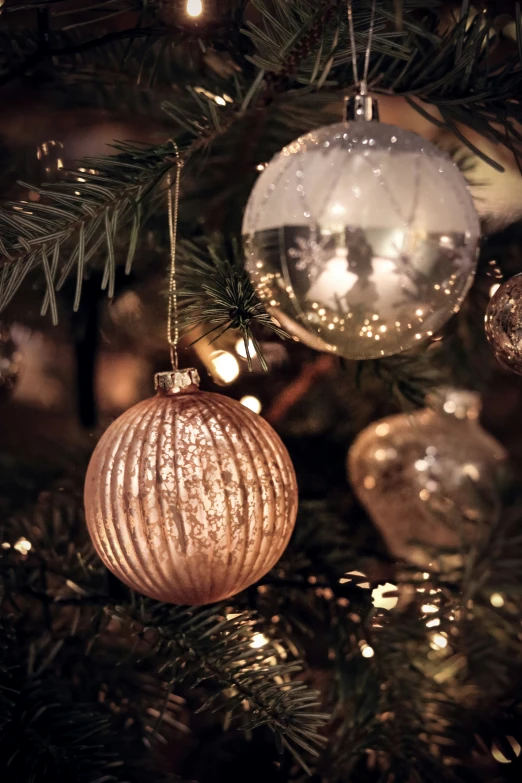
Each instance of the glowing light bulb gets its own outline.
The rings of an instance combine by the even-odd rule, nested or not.
[[[240,403],[255,413],[259,414],[262,408],[261,402],[257,397],[250,395],[245,395],[240,399]]]
[[[370,658],[374,657],[375,653],[373,648],[370,645],[364,644],[361,650],[361,653],[364,658]]]
[[[447,647],[448,643],[446,636],[442,633],[436,633],[432,634],[430,646],[435,650],[441,650]]]
[[[236,352],[241,358],[246,359],[247,357],[245,342],[243,338],[240,338],[236,343],[235,348]],[[249,353],[252,358],[256,356],[256,352],[253,341],[250,338],[248,341],[248,347]]]
[[[22,537],[14,544],[14,548],[23,555],[27,555],[30,550],[31,550],[32,546],[30,542]]]
[[[263,633],[257,632],[259,633],[255,633],[249,646],[254,649],[258,649],[268,644],[269,640]]]
[[[187,0],[186,9],[187,14],[192,17],[197,17],[201,15],[203,10],[203,5],[201,0]]]
[[[385,583],[384,585],[380,585],[373,589],[372,594],[372,602],[375,607],[390,610],[396,606],[398,602],[398,595],[390,595],[390,593],[397,593],[397,587],[390,583]]]
[[[240,370],[239,365],[236,359],[231,353],[221,350],[219,351],[215,351],[210,357],[213,374],[225,383],[230,383],[238,377]]]
[[[493,593],[490,598],[490,601],[493,606],[497,608],[501,608],[503,606],[505,602],[503,596],[499,593]]]

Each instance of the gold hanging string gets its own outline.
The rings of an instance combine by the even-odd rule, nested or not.
[[[372,45],[375,20],[376,0],[372,0],[370,16],[370,20],[367,43],[365,54],[364,69],[362,81],[359,80],[354,26],[352,4],[352,0],[348,0],[347,7],[348,21],[352,62],[353,75],[355,84],[363,94],[367,92],[367,83],[371,50]]]
[[[172,188],[172,175],[170,171],[167,176],[167,189],[170,253],[170,264],[168,306],[167,338],[170,348],[170,354],[173,371],[178,369],[178,356],[179,326],[176,269],[176,244],[178,221],[180,178],[183,162],[180,157],[177,144],[171,140],[176,155],[176,171],[174,184]]]

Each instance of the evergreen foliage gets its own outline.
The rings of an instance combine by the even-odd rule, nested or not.
[[[42,463],[33,472],[0,454],[0,770],[5,781],[168,783],[177,749],[182,748],[181,775],[207,783],[237,778],[233,759],[251,756],[242,779],[326,783],[489,783],[519,779],[522,762],[522,664],[520,646],[522,539],[519,528],[522,503],[518,486],[505,486],[498,518],[460,551],[431,551],[432,565],[424,572],[393,562],[347,486],[342,465],[347,448],[359,430],[377,416],[422,405],[426,392],[445,381],[484,389],[488,381],[482,324],[492,261],[501,258],[505,274],[520,272],[520,225],[489,235],[482,248],[476,282],[462,310],[430,348],[374,362],[333,363],[329,384],[330,419],[322,423],[322,443],[307,431],[307,412],[297,406],[298,426],[280,424],[299,473],[301,496],[297,530],[283,559],[261,582],[228,602],[207,608],[167,607],[130,592],[105,570],[86,539],[79,488],[86,453],[57,484]],[[240,231],[242,210],[260,167],[285,144],[310,129],[340,119],[343,96],[355,90],[345,0],[262,0],[215,3],[215,15],[195,23],[184,17],[182,3],[100,0],[64,11],[61,0],[7,0],[0,21],[0,86],[36,85],[52,106],[91,107],[155,120],[160,143],[114,142],[113,154],[87,158],[56,172],[56,183],[19,184],[23,200],[9,194],[0,209],[0,308],[15,308],[21,295],[34,290],[54,323],[65,303],[82,314],[84,282],[98,281],[111,299],[123,288],[122,276],[155,277],[166,257],[165,178],[175,168],[174,139],[183,157],[178,256],[182,319],[190,340],[220,337],[231,329],[253,344],[264,368],[263,339],[268,330],[284,338],[255,295],[243,267]],[[516,9],[517,41],[509,46],[492,11],[463,3],[458,9],[434,0],[378,0],[369,78],[372,92],[402,96],[426,119],[457,137],[470,151],[498,168],[462,131],[466,128],[520,155],[521,13]],[[389,580],[400,586],[400,604],[393,612],[374,607],[371,586]],[[364,58],[372,2],[353,2],[358,58]],[[147,236],[154,230],[157,254],[148,253]],[[499,769],[492,750],[512,763]],[[330,474],[333,453],[341,468]],[[461,166],[474,179],[467,158]],[[428,597],[436,609],[424,611]]]

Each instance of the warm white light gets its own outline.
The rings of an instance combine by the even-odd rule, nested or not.
[[[489,290],[489,296],[492,297],[500,287],[500,284],[497,283],[492,285]]]
[[[362,577],[363,579],[367,579],[367,576],[363,572],[355,570],[357,571],[346,572],[345,577],[339,578],[339,583],[342,584],[348,583],[353,581],[355,577]],[[362,589],[370,589],[370,583],[366,581],[364,582],[360,582],[356,585]]]
[[[462,472],[474,481],[478,481],[480,477],[480,472],[476,465],[471,463],[463,465]]]
[[[230,383],[238,377],[240,370],[239,365],[236,359],[231,353],[224,351],[216,351],[211,355],[210,359],[212,363],[213,373],[219,377],[219,379],[225,383]]]
[[[421,607],[422,612],[427,613],[435,613],[438,611],[438,607],[432,604],[426,604]]]
[[[439,618],[435,618],[426,622],[426,627],[429,628],[439,626],[441,622]]]
[[[362,648],[361,652],[363,657],[368,658],[374,657],[375,653],[373,648],[369,645],[365,644]]]
[[[493,593],[490,598],[490,601],[493,606],[497,608],[501,608],[503,606],[505,602],[503,596],[499,593]]]
[[[245,395],[240,399],[240,403],[255,413],[259,414],[262,408],[261,402],[257,397],[250,395]]]
[[[372,599],[373,605],[377,608],[382,608],[387,610],[391,610],[396,606],[398,602],[397,587],[390,583],[385,583],[387,584],[377,586],[372,592]],[[390,593],[395,593],[395,595],[390,595]]]
[[[494,743],[491,750],[493,758],[498,762],[504,764],[511,763],[512,760],[505,756],[503,752],[499,749],[497,745]],[[514,737],[510,736],[506,736],[506,740],[510,745],[514,753],[517,758],[519,757],[522,750],[520,744]]]
[[[236,352],[241,358],[246,359],[247,357],[245,342],[243,338],[240,338],[236,343],[235,348]],[[250,338],[248,341],[248,347],[249,353],[252,358],[256,356],[256,352],[253,341]]]
[[[335,203],[332,207],[331,212],[335,215],[341,215],[345,213],[345,209],[343,205],[339,203]]]
[[[214,99],[215,103],[221,106],[225,106],[226,104],[226,102],[224,98],[220,96],[215,96]]]
[[[14,544],[14,548],[19,552],[24,555],[28,554],[32,547],[31,543],[25,538],[22,537]]]
[[[201,0],[187,0],[186,9],[187,14],[192,17],[196,17],[200,16],[203,10],[203,5]]]
[[[446,636],[442,633],[434,633],[431,637],[431,645],[432,649],[437,650],[441,650],[447,647],[448,643]]]
[[[263,647],[269,643],[269,639],[262,633],[259,632],[254,634],[252,641],[250,644],[251,648],[257,649]]]

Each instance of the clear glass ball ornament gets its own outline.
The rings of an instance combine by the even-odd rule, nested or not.
[[[374,121],[355,121],[324,127],[300,138],[278,153],[260,175],[250,195],[243,222],[248,271],[257,292],[274,318],[293,336],[314,348],[352,359],[377,358],[401,352],[430,337],[457,311],[472,282],[475,270],[480,228],[478,216],[462,173],[444,152],[412,132]]]
[[[499,363],[505,368],[522,375],[522,274],[519,274],[502,284],[490,299],[486,312],[485,321],[485,329],[488,340]]]
[[[428,395],[426,408],[390,416],[373,423],[360,433],[350,448],[347,462],[349,479],[357,496],[382,534],[391,553],[397,557],[421,565],[427,565],[432,558],[433,549],[458,548],[474,539],[494,523],[499,507],[499,489],[505,469],[506,453],[503,447],[479,425],[480,396],[473,392],[449,388],[441,388]]]

